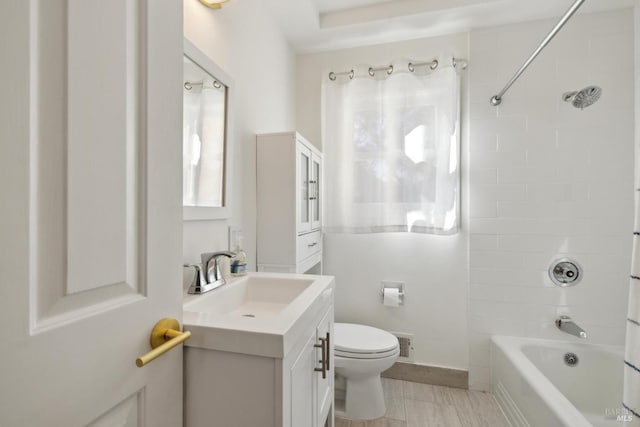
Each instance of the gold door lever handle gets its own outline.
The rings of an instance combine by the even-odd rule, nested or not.
[[[191,335],[190,331],[181,332],[179,323],[176,319],[168,318],[163,318],[155,324],[150,336],[150,345],[152,350],[144,355],[136,359],[136,366],[142,367],[174,347],[187,340]]]

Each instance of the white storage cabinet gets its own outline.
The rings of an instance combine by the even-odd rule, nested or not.
[[[297,132],[257,135],[257,257],[258,271],[300,273],[304,273],[313,268],[313,273],[321,274],[322,244],[322,154],[317,148]]]

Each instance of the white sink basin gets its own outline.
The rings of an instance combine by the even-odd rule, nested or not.
[[[334,283],[333,277],[309,275],[262,273],[251,273],[246,276],[231,279],[228,283],[219,288],[202,295],[185,295],[183,306],[183,321],[185,330],[192,330],[192,338],[185,343],[187,346],[273,357],[284,357],[299,335],[313,318],[332,298]]]
[[[301,279],[297,278],[250,275],[245,278],[239,279],[218,289],[194,298],[184,304],[184,310],[186,311],[258,318],[273,317],[284,310],[312,284],[315,280],[308,278]]]

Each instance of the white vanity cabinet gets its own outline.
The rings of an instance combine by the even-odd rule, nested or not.
[[[305,291],[280,314],[260,319],[259,312],[254,319],[231,314],[216,314],[220,309],[213,307],[217,296],[212,291],[209,303],[204,300],[200,307],[185,306],[184,329],[192,331],[192,338],[185,344],[184,357],[185,378],[184,389],[184,426],[190,427],[333,427],[334,360],[332,339],[334,318],[333,277],[294,275],[298,279],[309,277],[317,283],[316,290]],[[304,301],[310,294],[313,302],[308,303]],[[207,303],[213,308],[207,314]]]
[[[303,273],[320,264],[322,256],[322,155],[317,148],[297,132],[257,135],[257,257],[258,271]],[[320,273],[319,267],[315,267],[315,273]]]

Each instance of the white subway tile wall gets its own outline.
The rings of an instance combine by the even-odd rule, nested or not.
[[[553,322],[558,315],[568,314],[589,333],[589,342],[623,345],[633,220],[634,120],[633,9],[622,9],[617,11],[575,16],[503,98],[503,103],[497,108],[489,105],[489,99],[498,92],[553,25],[554,21],[541,21],[474,31],[470,35],[469,99],[470,123],[470,157],[469,348],[470,388],[490,390],[489,338],[497,334],[573,340],[574,338],[556,329]],[[572,257],[584,267],[584,278],[576,287],[562,289],[552,284],[547,274],[549,264],[559,257]],[[598,85],[604,90],[599,102],[582,111],[561,100],[563,92],[579,90],[588,85]]]

